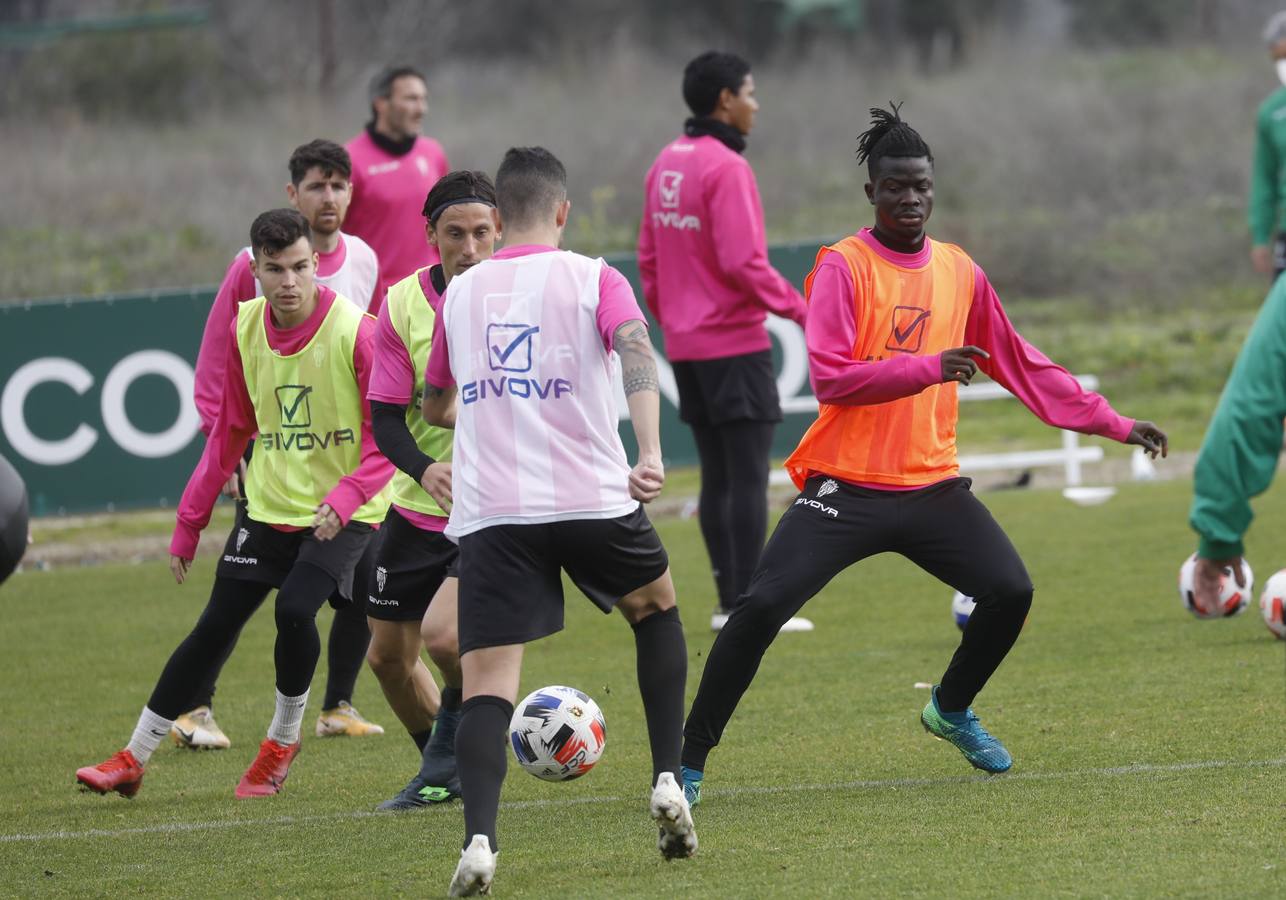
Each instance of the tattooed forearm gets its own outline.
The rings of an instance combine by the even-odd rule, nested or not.
[[[627,396],[640,391],[650,391],[659,393],[659,384],[657,368],[653,350],[646,327],[641,321],[633,320],[622,324],[616,331],[613,337],[613,348],[621,356],[624,392]]]

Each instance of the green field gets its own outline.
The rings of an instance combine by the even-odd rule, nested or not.
[[[588,690],[606,711],[607,753],[590,776],[568,784],[541,783],[511,765],[500,821],[501,856],[493,893],[500,897],[1283,896],[1286,878],[1280,843],[1286,771],[1282,726],[1286,657],[1252,608],[1235,620],[1201,623],[1180,610],[1174,572],[1195,543],[1185,524],[1189,486],[1174,483],[1127,486],[1104,507],[1075,508],[1054,492],[1004,492],[984,497],[1027,560],[1038,593],[1024,636],[974,708],[1016,757],[1011,774],[978,776],[949,745],[927,738],[917,720],[927,692],[912,685],[938,678],[957,640],[946,589],[900,558],[878,557],[842,575],[805,609],[819,628],[778,640],[707,769],[704,801],[696,816],[701,845],[695,860],[662,862],[646,810],[648,764],[629,629],[580,601],[570,604],[567,631],[529,650],[523,689],[564,682]],[[460,805],[401,815],[370,812],[410,776],[416,759],[368,672],[360,681],[356,705],[390,730],[383,738],[306,740],[283,795],[261,801],[236,801],[232,792],[272,714],[270,614],[252,621],[221,682],[216,708],[234,748],[202,755],[165,746],[155,754],[137,800],[77,793],[72,772],[122,747],[165,659],[203,604],[211,563],[201,559],[188,586],[175,587],[162,563],[23,573],[0,589],[5,621],[0,630],[0,784],[6,810],[0,830],[0,893],[9,896],[98,895],[439,896],[445,894],[462,838]],[[671,552],[689,637],[691,694],[709,646],[710,586],[696,521],[664,521],[659,527]],[[1248,554],[1260,581],[1286,562],[1286,548],[1272,542],[1286,524],[1286,503],[1274,495],[1263,500]]]

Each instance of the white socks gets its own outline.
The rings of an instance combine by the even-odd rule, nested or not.
[[[141,766],[145,766],[153,753],[162,741],[169,733],[174,721],[162,717],[145,706],[141,714],[130,741],[126,747]]]
[[[273,719],[267,733],[267,737],[283,745],[289,745],[299,742],[303,717],[309,691],[297,697],[289,697],[276,690],[276,708]]]

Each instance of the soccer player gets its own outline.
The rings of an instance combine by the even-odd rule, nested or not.
[[[435,319],[450,280],[492,255],[497,235],[494,222],[495,192],[489,177],[480,171],[455,171],[443,176],[428,194],[423,206],[426,238],[440,251],[441,263],[417,271],[392,287],[380,311],[375,340],[375,362],[369,395],[375,439],[382,452],[398,469],[392,483],[392,504],[384,523],[366,608],[373,634],[368,658],[390,703],[421,752],[421,766],[413,779],[380,809],[413,809],[459,796],[454,747],[462,687],[456,635],[457,545],[444,536],[448,512],[432,495],[450,497],[452,431],[428,425],[419,412]],[[444,684],[439,705],[433,678],[419,657],[422,644],[442,673]]]
[[[355,195],[349,212],[348,230],[364,238],[379,253],[381,287],[377,302],[381,302],[387,288],[419,269],[439,261],[437,250],[420,239],[421,229],[420,200],[450,167],[440,143],[419,133],[428,108],[426,79],[420,71],[410,66],[394,66],[381,71],[370,85],[371,117],[363,132],[352,138],[346,146],[353,159]]]
[[[8,578],[18,566],[25,552],[29,538],[29,504],[25,485],[19,474],[7,460],[0,456],[0,585]]]
[[[932,240],[924,232],[934,201],[934,166],[930,147],[894,112],[874,109],[871,128],[859,137],[858,161],[867,163],[866,195],[874,210],[874,225],[821,250],[804,286],[809,305],[806,332],[811,377],[821,412],[785,465],[801,493],[779,522],[743,600],[712,647],[685,729],[683,776],[689,801],[698,802],[708,753],[717,743],[780,626],[843,569],[879,552],[897,552],[977,602],[958,648],[920,717],[925,730],[954,744],[973,766],[989,772],[1006,772],[1013,761],[1003,745],[983,728],[969,706],[1011,648],[1027,614],[1034,591],[1027,570],[1006,535],[958,474],[955,443],[958,384],[968,384],[979,368],[1015,395],[1045,423],[1141,446],[1154,455],[1167,453],[1167,436],[1151,422],[1125,420],[1100,396],[1089,391],[1015,332],[985,274],[959,247]]]
[[[1286,236],[1283,232],[1282,209],[1286,196],[1282,186],[1286,174],[1286,10],[1273,16],[1264,28],[1263,37],[1275,66],[1277,76],[1282,85],[1266,98],[1258,109],[1256,120],[1256,136],[1249,204],[1249,222],[1252,240],[1251,259],[1256,271],[1276,277],[1286,270]]]
[[[692,59],[684,71],[683,96],[693,115],[685,122],[683,134],[663,149],[647,174],[638,255],[644,298],[661,327],[678,388],[681,419],[691,427],[700,459],[699,520],[719,598],[710,624],[720,631],[748,584],[766,539],[769,463],[774,427],[782,418],[765,318],[770,313],[803,324],[806,307],[800,293],[768,262],[763,213],[754,172],[742,155],[759,107],[749,64],[736,55],[711,51]],[[782,626],[785,631],[812,630],[811,621],[793,617]]]
[[[361,239],[342,231],[352,195],[352,167],[348,152],[335,142],[317,139],[294,149],[289,161],[290,182],[286,188],[288,198],[309,222],[314,247],[318,255],[316,281],[366,310],[378,287],[379,264],[373,250]],[[249,246],[235,256],[217,293],[206,323],[195,371],[195,400],[205,434],[210,434],[222,400],[228,352],[233,340],[230,324],[236,319],[240,304],[263,295]],[[330,629],[326,694],[316,728],[318,736],[382,734],[382,727],[365,719],[350,703],[370,638],[361,602],[338,606]],[[213,717],[213,694],[226,657],[220,660],[197,690],[187,710],[177,718],[171,735],[177,744],[193,748],[224,749],[231,743]],[[244,463],[227,482],[225,494],[242,502]],[[228,648],[229,655],[235,647],[235,638]]]
[[[451,504],[447,536],[459,539],[459,646],[465,693],[455,742],[465,817],[465,846],[449,889],[453,897],[488,892],[495,869],[497,808],[506,766],[506,732],[517,694],[524,644],[561,630],[563,623],[562,571],[605,613],[619,607],[635,633],[639,685],[651,744],[653,766],[650,811],[659,828],[658,847],[666,858],[691,856],[698,845],[688,806],[676,781],[687,654],[665,550],[640,505],[658,496],[664,480],[659,440],[659,393],[655,361],[642,314],[624,276],[601,261],[558,250],[569,209],[564,166],[543,147],[509,149],[495,177],[499,224],[508,246],[452,280],[436,325],[429,359],[423,410],[429,423],[455,428],[451,495],[436,498]],[[639,449],[639,460],[631,470],[619,437],[613,387],[614,352],[621,357],[624,388]]]
[[[1237,585],[1246,588],[1242,568],[1243,538],[1254,516],[1249,500],[1268,489],[1276,473],[1283,442],[1283,421],[1286,417],[1286,280],[1278,279],[1269,293],[1233,367],[1203,442],[1194,471],[1194,493],[1189,522],[1199,537],[1194,582],[1194,601],[1200,609],[1214,611],[1218,606],[1222,568],[1231,566]]]
[[[320,649],[315,613],[335,593],[350,599],[354,568],[388,507],[383,492],[393,468],[374,445],[367,402],[374,321],[337,293],[314,282],[317,260],[306,219],[298,211],[283,209],[262,213],[250,227],[255,272],[265,296],[239,305],[220,409],[201,458],[183,494],[171,546],[170,568],[179,585],[186,580],[199,538],[223,484],[235,470],[252,435],[258,434],[258,448],[249,465],[246,508],[227,540],[207,606],[192,631],[170,657],[126,747],[102,763],[77,770],[77,780],[90,790],[133,796],[139,791],[147,762],[191,696],[192,686],[205,679],[272,588],[276,588],[276,708],[265,741],[235,790],[238,798],[258,797],[278,793],[300,748],[301,723]]]

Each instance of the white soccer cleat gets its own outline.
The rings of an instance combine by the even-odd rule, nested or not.
[[[652,793],[650,804],[651,816],[659,828],[658,848],[665,859],[689,858],[695,854],[698,844],[689,804],[671,772],[662,772]]]
[[[170,732],[171,737],[177,746],[195,749],[226,749],[230,747],[230,740],[215,721],[210,706],[200,706],[181,715],[175,720]]]
[[[791,618],[780,628],[779,633],[789,633],[810,632],[814,630],[814,623],[809,619],[797,616]]]
[[[495,871],[498,853],[491,851],[488,839],[485,835],[474,835],[468,847],[461,852],[461,856],[449,888],[449,897],[457,897],[481,895],[489,895]]]
[[[779,633],[790,633],[809,632],[814,630],[814,623],[809,619],[797,616],[791,618],[779,629]],[[712,631],[719,632],[726,626],[731,614],[718,607],[712,615],[711,624]]]

